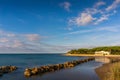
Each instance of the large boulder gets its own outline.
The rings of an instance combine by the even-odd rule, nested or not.
[[[26,68],[24,74],[26,77],[30,77],[32,74],[31,69],[27,68],[27,70]]]
[[[35,75],[38,74],[39,70],[37,67],[35,68],[33,68],[31,72],[34,76]]]

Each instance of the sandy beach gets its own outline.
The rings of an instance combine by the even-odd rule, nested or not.
[[[120,57],[120,55],[104,55],[106,56],[100,55],[88,54],[63,54],[66,56],[82,56],[95,57]]]
[[[104,64],[101,66],[95,69],[96,73],[97,73],[101,80],[120,80],[120,77],[117,77],[117,74],[119,76],[120,75],[119,71],[120,65],[120,57],[114,58],[116,57],[112,57],[108,59],[111,59],[111,61],[112,62]],[[116,74],[115,72],[116,70]]]
[[[120,66],[120,62],[115,62],[115,63],[107,63],[107,64],[103,64],[102,66],[95,69],[96,73],[97,73],[100,79],[100,80],[120,80],[120,74],[118,74],[118,71],[119,71],[120,67],[116,68],[116,64],[117,66]],[[115,72],[115,71],[117,71]],[[119,69],[118,69],[119,68]],[[117,73],[116,73],[117,72]]]

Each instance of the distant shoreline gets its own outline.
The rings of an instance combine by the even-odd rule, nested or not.
[[[82,56],[95,57],[103,57],[101,56],[106,57],[120,57],[120,55],[104,55],[106,56],[100,55],[88,54],[63,54],[66,56]]]

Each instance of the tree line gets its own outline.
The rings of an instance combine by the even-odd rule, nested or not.
[[[111,54],[115,55],[113,54],[117,55],[115,54],[119,55],[120,53],[120,46],[106,46],[104,47],[99,47],[87,49],[87,48],[74,49],[67,52],[67,53],[72,54],[93,54],[97,51],[107,51],[111,52]]]

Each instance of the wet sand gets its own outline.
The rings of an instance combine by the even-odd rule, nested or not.
[[[94,61],[92,61],[82,64],[79,65],[73,68],[68,69],[64,69],[59,71],[47,73],[43,75],[33,76],[29,78],[25,78],[22,71],[20,70],[22,69],[19,69],[16,71],[9,74],[7,74],[0,78],[2,80],[100,80],[98,76],[94,70],[96,68],[100,66],[101,64],[102,66],[102,63]]]
[[[95,69],[95,70],[98,75],[100,79],[100,80],[104,80],[107,76],[107,73],[111,71],[109,69],[111,68],[109,67],[113,65],[110,63],[106,63],[108,64],[105,64],[100,67]]]

